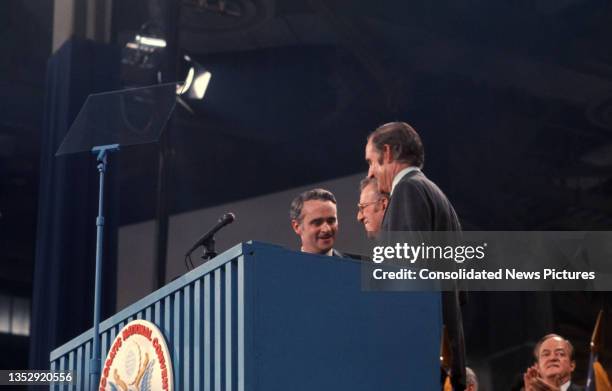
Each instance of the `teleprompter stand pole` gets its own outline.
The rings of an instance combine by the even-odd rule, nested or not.
[[[110,145],[97,146],[92,148],[92,152],[97,156],[97,167],[99,174],[99,194],[98,215],[96,219],[97,232],[96,245],[95,284],[93,324],[93,350],[90,363],[90,389],[94,390],[98,389],[99,376],[101,372],[100,343],[99,328],[100,323],[101,301],[102,267],[104,216],[103,218],[104,195],[104,179],[107,166],[107,159],[108,153],[119,150],[119,144],[112,144]]]

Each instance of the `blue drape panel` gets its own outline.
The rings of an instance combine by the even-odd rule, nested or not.
[[[30,362],[30,368],[48,368],[49,351],[91,327],[93,302],[95,253],[95,217],[97,213],[98,185],[98,176],[93,155],[89,153],[55,157],[55,153],[86,98],[91,93],[117,89],[119,77],[119,49],[110,46],[72,38],[50,57],[47,67],[44,119],[42,126],[38,215],[32,307]],[[118,190],[111,157],[110,174],[107,178],[104,277],[102,309],[103,318],[114,312],[115,296],[116,223]]]

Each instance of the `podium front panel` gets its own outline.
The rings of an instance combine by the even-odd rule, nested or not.
[[[166,338],[172,357],[175,390],[212,390],[216,391],[273,390],[435,390],[439,389],[439,358],[441,323],[440,293],[427,292],[366,292],[361,290],[361,265],[359,261],[298,253],[276,246],[255,242],[238,245],[149,295],[101,323],[100,331],[103,362],[116,335],[126,324],[135,319],[145,319],[157,325]],[[74,370],[76,375],[75,387],[69,389],[89,390],[89,359],[91,352],[92,329],[53,351],[50,356],[51,369]],[[58,384],[51,389],[63,389]]]

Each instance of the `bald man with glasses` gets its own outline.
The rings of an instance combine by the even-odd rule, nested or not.
[[[389,200],[388,194],[379,192],[376,178],[364,178],[360,184],[360,197],[358,207],[357,220],[363,224],[367,235],[370,238],[375,238],[380,230],[384,216]]]

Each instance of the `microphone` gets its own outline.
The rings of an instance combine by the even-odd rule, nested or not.
[[[199,239],[190,249],[185,256],[189,256],[195,249],[202,245],[206,245],[214,236],[217,232],[227,225],[228,225],[235,221],[235,217],[234,213],[229,212],[224,214],[218,221],[216,225],[214,226]]]

